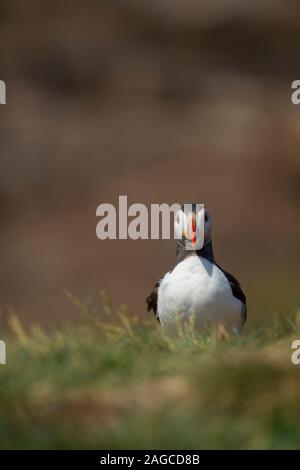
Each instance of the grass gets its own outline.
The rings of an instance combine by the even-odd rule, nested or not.
[[[0,447],[8,449],[94,449],[164,448],[179,449],[246,449],[250,448],[291,449],[300,448],[300,367],[291,363],[291,342],[300,337],[300,317],[275,318],[271,325],[253,331],[246,336],[229,338],[212,332],[208,335],[202,335],[189,325],[172,338],[165,336],[155,321],[144,324],[122,311],[114,312],[104,298],[105,318],[68,294],[82,312],[82,321],[76,326],[69,325],[46,333],[37,326],[24,329],[15,313],[10,316],[11,334],[6,338],[7,350],[7,365],[0,367]]]

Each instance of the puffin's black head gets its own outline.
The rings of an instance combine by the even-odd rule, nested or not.
[[[193,204],[186,204],[181,207],[181,210],[176,213],[175,218],[175,231],[179,246],[185,245],[188,250],[196,250],[200,249],[209,242],[211,241],[211,234],[212,230],[211,223],[211,219],[208,211],[204,206],[204,205],[192,203]],[[201,245],[199,248],[199,242]]]

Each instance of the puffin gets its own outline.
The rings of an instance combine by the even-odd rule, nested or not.
[[[212,227],[211,218],[207,208],[203,206],[204,214],[202,228],[204,232],[202,236],[203,242],[199,250],[196,244],[194,251],[191,247],[195,240],[196,231],[201,229],[197,223],[196,204],[189,204],[190,209],[187,214],[186,205],[182,206],[175,216],[175,229],[179,227],[182,231],[181,236],[177,241],[177,250],[175,260],[169,271],[156,283],[152,292],[146,299],[147,311],[153,311],[164,330],[174,331],[174,325],[178,324],[178,320],[184,322],[192,317],[195,327],[204,330],[208,327],[221,327],[229,334],[239,335],[247,319],[246,297],[237,279],[231,274],[220,267],[215,260],[212,241]]]

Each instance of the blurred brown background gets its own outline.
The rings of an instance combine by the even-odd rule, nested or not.
[[[126,303],[131,311],[145,315],[144,299],[159,276],[167,271],[174,256],[175,243],[171,241],[99,241],[96,237],[96,207],[103,202],[117,203],[119,195],[128,194],[129,203],[180,202],[203,202],[209,207],[214,223],[214,244],[218,261],[241,280],[248,295],[250,325],[276,311],[288,313],[299,304],[299,238],[300,108],[291,104],[291,81],[300,78],[299,46],[300,42],[300,4],[295,0],[231,0],[184,0],[78,0],[54,2],[49,0],[1,0],[0,5],[0,78],[7,83],[7,105],[0,107],[0,250],[0,300],[4,316],[7,305],[14,305],[28,321],[54,322],[74,317],[75,313],[61,291],[65,286],[79,296],[97,302],[97,289],[106,289],[115,304]]]

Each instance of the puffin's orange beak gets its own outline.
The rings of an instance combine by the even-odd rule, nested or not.
[[[193,216],[191,217],[190,226],[190,240],[192,243],[194,245],[196,241],[196,221],[195,216]]]
[[[187,236],[187,233],[185,229],[183,232],[184,237],[189,239],[193,245],[195,244],[196,240],[196,220],[195,215],[191,215],[188,221],[188,235],[190,236]]]

